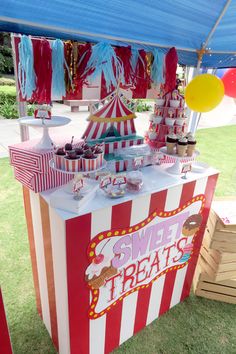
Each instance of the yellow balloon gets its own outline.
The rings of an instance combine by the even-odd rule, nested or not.
[[[208,112],[215,108],[219,104],[223,98],[224,94],[224,85],[222,81],[218,77],[211,74],[202,74],[195,77],[187,86],[185,92],[185,98],[187,106],[192,110],[198,112]]]

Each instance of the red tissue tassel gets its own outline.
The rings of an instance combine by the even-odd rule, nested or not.
[[[130,62],[131,56],[131,47],[129,46],[127,47],[116,47],[115,50],[117,58],[119,58],[122,64],[124,69],[124,73],[125,85],[128,85],[132,83],[132,67]]]
[[[87,44],[82,44],[78,46],[78,67],[76,80],[78,84],[78,86],[82,87],[83,85],[87,83],[87,77],[93,73],[94,69],[90,69],[86,74],[85,71],[86,67],[91,55],[92,51],[92,45],[89,43],[85,43]]]
[[[46,103],[49,104],[51,103],[51,93],[52,71],[52,51],[50,45],[48,41],[44,39],[45,40],[32,40],[33,45],[34,57],[34,68],[36,76],[36,89],[32,96],[32,101],[37,102],[40,104]]]
[[[136,67],[134,75],[134,81],[135,87],[133,90],[133,98],[146,98],[147,94],[147,91],[150,85],[150,76],[147,71],[147,67],[146,52],[143,50],[139,50],[139,55],[141,56],[142,60],[139,57]]]
[[[94,69],[92,69],[86,73],[85,72],[86,67],[91,55],[92,51],[92,45],[89,43],[84,44],[78,45],[78,63],[75,81],[75,90],[76,94],[79,99],[82,99],[82,94],[83,86],[87,84],[87,80],[88,76],[92,74],[93,70]]]
[[[166,93],[174,90],[176,86],[176,74],[178,59],[178,57],[176,49],[173,46],[168,52],[166,55],[165,62],[165,87],[164,85],[165,91]]]

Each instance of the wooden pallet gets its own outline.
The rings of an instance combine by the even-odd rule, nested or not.
[[[210,299],[229,303],[236,304],[236,279],[226,280],[218,282],[212,280],[202,269],[199,264],[196,269],[193,281],[193,288],[195,295]]]

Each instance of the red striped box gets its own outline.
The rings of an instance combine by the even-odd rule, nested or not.
[[[82,164],[82,170],[85,171],[90,171],[98,169],[100,167],[99,164],[99,160],[101,160],[97,157],[92,159],[87,159],[83,157],[81,158]]]
[[[59,353],[108,354],[143,328],[177,304],[189,296],[193,276],[200,249],[218,174],[214,170],[186,183],[179,179],[167,189],[136,195],[124,202],[114,205],[104,202],[99,209],[77,215],[59,213],[50,207],[41,195],[33,193],[25,188],[24,193],[25,206],[30,243],[35,245],[31,250],[37,307]],[[182,231],[185,222],[192,214],[199,214],[203,217],[197,231],[187,238]],[[192,245],[193,249],[187,257],[183,258],[185,245]],[[95,274],[99,279],[94,282],[89,280],[88,275]],[[123,249],[123,257],[118,256]],[[124,260],[124,256],[126,264],[118,263]],[[104,269],[103,264],[109,270]]]
[[[68,182],[73,178],[73,175],[69,175],[53,170],[49,165],[49,161],[55,157],[54,151],[50,150],[46,150],[36,151],[33,147],[37,144],[38,140],[30,140],[15,145],[9,146],[10,158],[10,162],[14,169],[15,178],[25,186],[29,188],[35,192],[40,192],[63,185]],[[60,137],[54,139],[55,142],[62,146],[64,145],[66,141],[70,141],[70,139],[61,139]],[[79,147],[83,142],[83,140],[79,139],[74,144],[75,147]]]
[[[15,177],[22,185],[27,187],[33,191],[37,193],[40,192],[63,185],[69,182],[73,177],[73,175],[68,175],[51,169],[49,173],[45,174],[43,174],[21,169],[17,167],[14,167],[14,175]]]
[[[36,172],[43,173],[48,173],[50,168],[48,162],[49,160],[53,158],[53,150],[35,150],[35,146],[39,140],[30,140],[17,144],[9,146],[10,162],[12,166]],[[70,139],[54,138],[55,144],[60,146],[64,146],[66,142],[70,141]],[[82,139],[76,139],[72,147],[79,147],[83,143]]]
[[[65,171],[73,172],[77,172],[81,171],[81,158],[73,159],[69,159],[66,157],[64,157],[64,167]]]

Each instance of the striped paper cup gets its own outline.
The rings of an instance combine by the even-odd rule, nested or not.
[[[99,158],[98,157],[90,159],[88,159],[83,157],[81,158],[82,164],[82,171],[91,171],[96,169],[100,167],[98,167],[98,162]]]
[[[54,154],[55,167],[59,169],[64,170],[65,168],[65,155],[58,155]]]
[[[104,156],[104,152],[97,154],[94,155],[96,156],[98,160],[97,161],[97,168],[98,168],[102,167],[103,163]]]
[[[72,172],[76,172],[81,171],[81,158],[73,159],[69,159],[66,157],[64,157],[65,169],[65,171]]]

